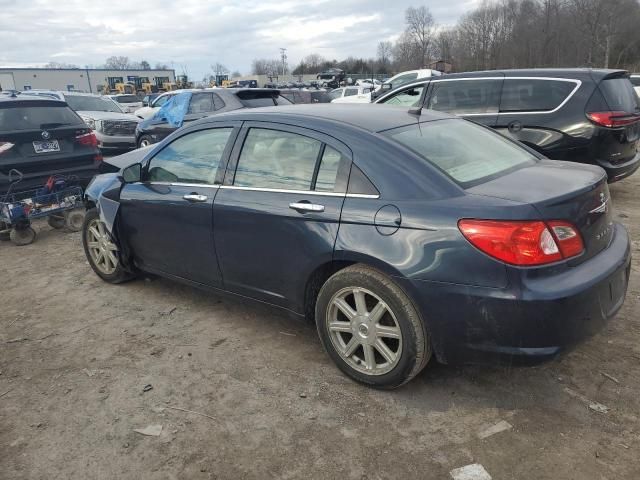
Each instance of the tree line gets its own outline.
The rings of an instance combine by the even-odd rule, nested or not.
[[[301,60],[290,73],[294,75],[317,73],[328,68],[337,67],[351,73],[379,73],[383,74],[426,67],[431,62],[440,60],[452,64],[453,71],[466,71],[509,68],[580,67],[622,68],[632,71],[640,71],[640,2],[636,0],[484,0],[479,6],[462,16],[454,26],[439,26],[427,6],[409,7],[405,12],[405,27],[395,42],[383,41],[378,43],[376,57],[366,58],[349,57],[343,60],[327,59],[314,52]],[[276,59],[254,59],[251,73],[271,75],[282,71],[282,63]]]
[[[94,68],[102,68],[116,70],[151,70],[151,64],[145,60],[135,61],[126,56],[111,56],[106,59],[104,64],[100,65]],[[51,61],[53,62],[46,63],[45,68],[64,69],[75,69],[82,68],[77,65],[69,63]],[[169,65],[162,63],[156,63],[154,67],[155,69],[164,70],[170,69]]]

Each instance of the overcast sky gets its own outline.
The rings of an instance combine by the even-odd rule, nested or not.
[[[423,3],[407,0],[384,1],[376,0],[316,0],[306,1],[274,0],[219,2],[204,0],[191,0],[144,2],[117,0],[94,2],[71,0],[60,1],[52,0],[0,0],[0,66],[37,66],[53,61],[82,65],[99,66],[111,55],[128,56],[132,61],[147,60],[153,66],[157,61],[174,67],[179,75],[185,67],[191,78],[198,79],[211,72],[210,65],[218,61],[231,70],[250,74],[251,59],[258,57],[278,58],[280,46],[288,48],[289,65],[293,67],[308,53],[318,53],[328,58],[340,59],[350,56],[375,57],[379,40],[394,40],[404,28],[404,10],[409,6],[428,5],[438,24],[455,24],[458,17],[477,4],[480,0],[432,0]],[[154,6],[145,12],[144,5]]]

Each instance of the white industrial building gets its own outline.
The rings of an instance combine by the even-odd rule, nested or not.
[[[146,70],[123,70],[76,68],[72,69],[28,68],[0,68],[0,90],[15,90],[46,89],[70,91],[71,90],[94,93],[101,93],[105,86],[116,81],[136,83],[135,79],[147,79],[151,83],[160,87],[164,82],[176,82],[174,69],[163,70],[152,69]]]

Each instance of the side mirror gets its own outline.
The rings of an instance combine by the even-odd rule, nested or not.
[[[390,83],[383,83],[381,88],[384,90],[388,91],[392,89],[392,84]]]
[[[141,163],[135,163],[125,168],[122,172],[122,177],[125,183],[133,183],[141,181],[142,167]]]

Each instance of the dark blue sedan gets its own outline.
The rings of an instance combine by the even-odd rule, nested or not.
[[[536,153],[475,123],[433,112],[360,105],[313,105],[244,110],[207,118],[177,131],[155,147],[135,151],[115,159],[122,172],[98,176],[87,190],[88,211],[84,231],[84,246],[90,265],[101,278],[112,283],[123,282],[144,270],[196,286],[266,303],[315,320],[322,344],[340,369],[354,379],[377,387],[396,387],[413,378],[434,355],[439,362],[450,363],[513,360],[537,361],[551,358],[597,330],[620,309],[625,297],[630,267],[630,240],[624,228],[613,220],[606,176],[600,167],[546,160]]]

